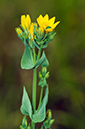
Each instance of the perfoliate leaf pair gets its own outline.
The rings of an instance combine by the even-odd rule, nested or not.
[[[23,91],[22,104],[20,109],[22,114],[23,114],[30,117],[30,118],[34,123],[41,122],[45,119],[46,113],[46,106],[48,99],[48,87],[46,87],[45,95],[43,99],[40,107],[38,111],[37,109],[36,111],[33,115],[32,112],[32,108],[30,100],[26,91],[25,87],[24,86]]]
[[[39,66],[40,64],[42,67],[46,66],[46,68],[49,64],[44,52],[43,53],[40,59],[38,60],[37,61],[37,56],[36,54],[36,59],[34,59],[34,54],[32,50],[30,48],[26,47],[25,46],[25,50],[21,60],[21,68],[24,69],[31,69]]]

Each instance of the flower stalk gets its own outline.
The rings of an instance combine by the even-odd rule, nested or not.
[[[35,67],[33,70],[33,85],[32,98],[33,111],[33,115],[35,113],[36,109],[36,89],[37,77],[37,69]]]

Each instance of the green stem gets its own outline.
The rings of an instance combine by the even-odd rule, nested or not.
[[[36,107],[36,89],[37,77],[37,71],[35,67],[33,70],[33,86],[32,99],[33,109],[33,113],[35,113]]]
[[[32,96],[32,101],[33,111],[33,115],[35,113],[36,109],[36,91],[37,77],[37,69],[35,67],[33,70],[33,83]],[[39,50],[37,60],[39,60],[41,52],[41,50]],[[32,129],[35,129],[35,123],[31,122],[33,123],[31,123]],[[35,49],[33,49],[34,57],[34,62],[36,58]]]
[[[34,57],[34,61],[35,63],[36,56],[35,52],[35,48],[33,48]]]
[[[38,112],[41,105],[43,94],[43,88],[42,86],[41,90],[39,103],[38,108]]]
[[[33,83],[32,96],[32,101],[33,111],[33,115],[35,113],[36,109],[36,90],[37,78],[37,69],[35,67],[33,70]],[[32,122],[32,129],[35,129],[35,123]]]
[[[37,60],[39,60],[41,52],[41,49],[39,49],[38,53]]]

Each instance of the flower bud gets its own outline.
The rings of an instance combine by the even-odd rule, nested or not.
[[[51,110],[49,108],[46,113],[46,120],[49,120],[47,121],[51,120],[52,116]]]
[[[26,116],[24,116],[22,121],[22,125],[23,127],[27,127],[28,124]]]
[[[17,33],[17,34],[21,40],[23,33],[22,31],[19,27],[15,29]]]
[[[39,74],[39,78],[42,79],[42,75],[40,71]]]
[[[43,78],[44,77],[47,71],[47,68],[45,67],[43,67],[41,71],[42,73]]]
[[[48,41],[49,41],[53,40],[56,33],[54,33],[49,36]]]

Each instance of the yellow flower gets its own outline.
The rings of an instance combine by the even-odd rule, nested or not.
[[[31,23],[29,33],[29,40],[31,37],[33,41],[33,33],[34,27],[33,23]]]
[[[29,15],[24,16],[26,15],[21,15],[21,24],[24,29],[25,30],[29,30],[29,27],[31,23],[31,19]]]
[[[44,28],[46,32],[52,32],[55,27],[61,22],[59,21],[55,23],[54,24],[55,20],[55,17],[54,17],[50,19],[49,18],[48,14],[47,13],[44,17],[41,15],[37,18],[37,22],[39,25],[39,26]]]
[[[22,31],[19,27],[17,28],[16,29],[17,34],[21,37],[22,35]]]

